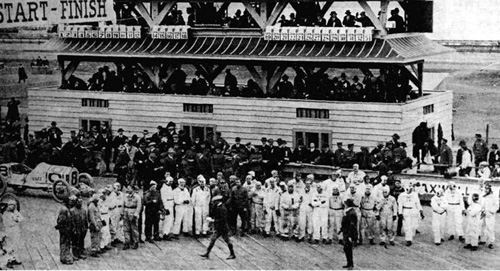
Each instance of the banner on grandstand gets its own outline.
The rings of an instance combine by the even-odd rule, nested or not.
[[[0,0],[0,28],[6,28],[28,26],[39,26],[52,24],[75,23],[82,23],[104,21],[116,21],[116,16],[113,7],[113,0],[20,0]]]

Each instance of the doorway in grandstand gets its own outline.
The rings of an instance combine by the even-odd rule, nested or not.
[[[80,127],[84,132],[91,131],[94,127],[96,128],[98,132],[102,132],[107,129],[111,129],[111,119],[80,119]]]
[[[214,125],[210,125],[190,124],[182,124],[181,126],[182,128],[185,132],[193,141],[198,137],[200,138],[200,141],[204,141],[214,134],[216,130],[216,126]]]
[[[298,130],[294,129],[293,131],[294,147],[298,146],[299,141],[302,141],[304,145],[308,148],[309,148],[310,143],[314,143],[316,147],[316,148],[321,149],[326,145],[330,145],[331,141],[331,132],[327,131],[318,131]]]

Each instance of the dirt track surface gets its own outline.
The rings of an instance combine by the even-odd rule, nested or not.
[[[25,217],[23,237],[20,241],[21,250],[18,252],[23,263],[15,269],[106,269],[267,269],[341,269],[345,262],[342,246],[338,244],[328,245],[312,245],[307,243],[285,242],[277,238],[264,238],[258,235],[250,235],[232,238],[237,258],[229,261],[225,260],[229,253],[225,243],[221,240],[217,242],[209,260],[202,259],[199,255],[204,252],[209,242],[208,238],[195,239],[181,236],[179,240],[168,242],[164,241],[142,244],[138,250],[121,251],[121,245],[99,257],[78,261],[73,265],[63,265],[59,262],[58,233],[54,228],[57,211],[60,205],[53,200],[50,194],[38,191],[27,191],[20,195],[22,213]],[[383,269],[398,270],[421,269],[500,269],[500,243],[498,239],[500,227],[497,227],[495,248],[491,250],[481,245],[476,253],[462,248],[464,244],[456,240],[446,241],[440,246],[435,246],[433,242],[431,223],[432,210],[427,205],[424,209],[425,217],[420,226],[421,235],[417,235],[412,246],[407,248],[404,244],[404,237],[397,237],[395,246],[388,245],[387,249],[378,245],[379,239],[375,237],[376,245],[365,244],[354,249],[355,269]],[[98,187],[112,183],[112,179],[97,179]],[[90,246],[90,238],[87,234],[86,246]]]

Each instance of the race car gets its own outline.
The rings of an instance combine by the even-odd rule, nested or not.
[[[40,163],[33,169],[21,163],[5,163],[0,165],[0,196],[4,195],[8,186],[12,187],[18,193],[25,191],[27,189],[39,189],[45,191],[51,192],[56,201],[62,202],[64,198],[77,191],[86,194],[91,194],[93,189],[93,179],[88,173],[79,173],[77,169],[73,167],[54,165],[50,165],[46,163]]]

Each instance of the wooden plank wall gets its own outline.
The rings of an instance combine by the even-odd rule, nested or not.
[[[407,142],[410,147],[411,143],[411,139],[412,133],[416,126],[421,122],[427,122],[429,128],[434,127],[435,133],[435,139],[437,142],[438,125],[441,124],[443,131],[443,135],[449,142],[448,146],[451,146],[452,114],[452,110],[453,96],[452,92],[432,92],[432,94],[421,99],[410,102],[403,108],[403,125],[402,129],[406,133],[400,134],[402,142]],[[424,115],[423,107],[432,104],[434,105],[434,112]],[[432,95],[432,98],[427,98]]]
[[[406,104],[367,103],[331,101],[282,100],[270,99],[172,95],[140,94],[60,90],[52,88],[34,88],[29,90],[29,105],[30,122],[33,128],[38,130],[49,125],[54,119],[63,131],[66,139],[69,135],[70,130],[78,130],[80,126],[80,119],[112,119],[111,124],[114,134],[118,128],[123,128],[126,135],[140,134],[145,128],[154,133],[158,125],[165,126],[170,120],[180,124],[216,125],[216,130],[222,132],[222,136],[231,144],[238,135],[243,141],[259,144],[261,137],[281,138],[289,142],[288,146],[292,146],[293,130],[331,132],[333,145],[340,141],[346,145],[353,142],[358,150],[360,146],[375,146],[378,141],[387,141],[394,132],[408,136],[421,120],[416,117],[409,118],[405,115],[417,115],[418,110],[422,111],[421,103],[435,103],[435,112],[439,108],[436,103],[442,100],[450,99],[449,104],[451,106],[451,95],[429,95],[417,101]],[[327,109],[330,115],[329,119],[296,118],[296,108]],[[183,112],[183,103],[213,104],[214,113],[191,113]],[[81,107],[81,98],[109,99],[109,108]],[[451,120],[451,107],[445,107],[443,114],[449,115]],[[426,115],[427,120],[433,117]]]

